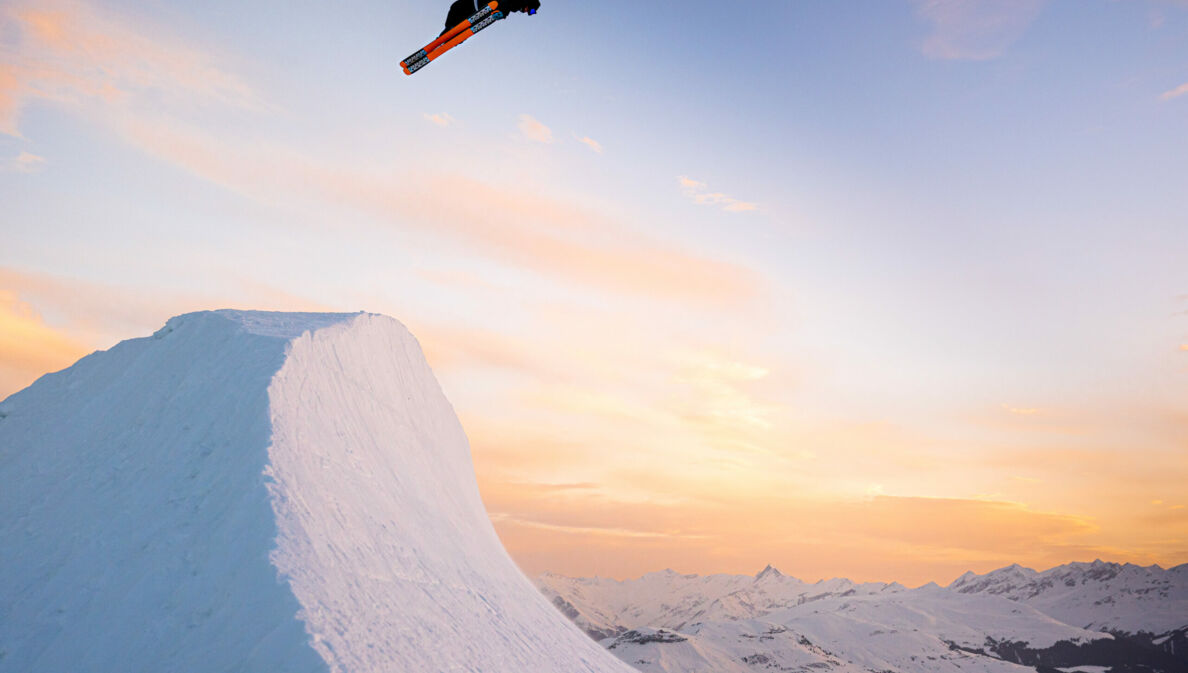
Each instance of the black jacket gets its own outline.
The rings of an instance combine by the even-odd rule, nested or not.
[[[466,20],[487,5],[490,0],[456,0],[450,7],[442,34]],[[499,5],[498,10],[507,16],[517,11],[521,12],[539,8],[540,4],[539,0],[498,0]]]

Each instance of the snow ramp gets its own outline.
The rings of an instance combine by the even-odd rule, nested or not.
[[[557,612],[512,562],[497,538],[479,496],[466,437],[414,338],[397,320],[373,314],[300,314],[220,311],[180,315],[151,337],[126,341],[41,380],[0,403],[0,672],[364,672],[630,672]]]

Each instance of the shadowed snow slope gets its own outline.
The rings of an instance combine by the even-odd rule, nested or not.
[[[94,354],[0,402],[0,671],[492,671],[629,671],[562,617],[516,568],[497,539],[478,494],[465,435],[412,336],[396,320],[369,314],[281,314],[223,311],[180,315],[155,334]]]

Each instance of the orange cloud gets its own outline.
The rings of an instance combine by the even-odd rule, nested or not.
[[[453,117],[446,113],[439,113],[429,114],[427,113],[423,115],[426,120],[438,126],[443,127],[451,126],[455,121]]]
[[[27,386],[44,373],[59,370],[69,366],[90,351],[82,344],[45,324],[41,318],[29,305],[18,300],[14,292],[0,289],[0,400]]]
[[[1034,511],[1018,503],[981,500],[878,496],[870,501],[852,508],[850,514],[855,517],[848,526],[864,535],[929,548],[943,548],[995,553],[1004,556],[1029,554],[1038,547],[1067,544],[1072,539],[1096,532],[1098,528],[1091,520],[1080,516]]]
[[[518,128],[525,137],[534,141],[550,145],[553,141],[553,135],[551,129],[530,115],[526,114],[522,114],[519,118]]]
[[[19,135],[17,127],[17,116],[19,105],[20,83],[14,67],[8,64],[0,63],[0,133],[15,136]]]
[[[430,191],[420,191],[416,210],[439,231],[447,231],[461,242],[511,264],[586,285],[629,295],[644,294],[696,304],[718,307],[745,302],[759,292],[759,278],[748,269],[686,252],[679,248],[633,232],[619,224],[545,197],[513,195],[476,181],[459,177],[439,177],[430,183]],[[474,198],[463,201],[454,197],[462,192]]]
[[[771,417],[777,410],[773,405],[759,401],[747,392],[747,385],[768,376],[770,372],[766,368],[726,358],[711,351],[683,351],[673,356],[677,370],[673,380],[684,388],[687,393],[674,403],[678,415],[705,428],[715,430],[728,436],[737,436],[737,431],[766,430],[772,427]]]
[[[1079,413],[1075,410],[1052,407],[1026,407],[1001,404],[997,407],[987,407],[963,413],[959,416],[960,420],[986,430],[1001,433],[1003,437],[1052,436],[1083,437],[1092,434],[1095,429],[1100,427],[1101,419],[1089,414]]]
[[[595,140],[587,136],[583,137],[577,137],[575,134],[575,138],[581,143],[590,148],[594,152],[599,154],[603,153],[603,148],[601,144]]]
[[[1165,92],[1161,94],[1160,99],[1166,101],[1188,94],[1188,82]]]
[[[179,36],[164,34],[159,28],[136,26],[101,7],[84,2],[49,1],[36,3],[18,2],[0,10],[0,26],[16,33],[18,49],[5,53],[0,69],[0,132],[19,136],[18,119],[21,110],[30,100],[43,99],[74,105],[89,112],[102,113],[91,105],[96,102],[127,107],[150,96],[156,107],[170,107],[180,113],[197,101],[210,100],[237,107],[260,108],[260,103],[248,85],[215,64],[212,55],[200,49],[187,46]]]
[[[1036,511],[1019,504],[997,501],[880,496],[862,500],[813,499],[740,494],[728,500],[685,499],[671,503],[613,497],[601,488],[555,489],[548,485],[486,479],[481,484],[485,501],[506,547],[528,572],[553,571],[576,575],[633,576],[668,566],[700,573],[724,572],[747,573],[771,563],[808,580],[843,574],[857,580],[946,581],[971,568],[983,570],[1016,561],[1045,567],[1079,557],[1112,556],[1119,551],[1085,544],[1099,529],[1092,519],[1060,513]]]
[[[133,25],[93,5],[50,1],[49,5],[16,4],[2,11],[3,20],[21,35],[20,48],[4,65],[0,88],[0,125],[15,135],[21,105],[38,98],[77,106],[101,117],[138,148],[245,195],[267,201],[294,204],[313,199],[360,210],[398,227],[416,226],[506,264],[589,287],[634,296],[651,296],[719,309],[743,304],[760,291],[758,275],[745,268],[706,257],[639,233],[621,223],[562,202],[523,194],[511,194],[494,186],[454,176],[392,176],[326,162],[285,149],[215,137],[188,127],[182,120],[197,103],[213,103],[234,108],[267,109],[246,84],[217,64],[217,57],[157,28]],[[529,115],[521,116],[520,127],[529,138],[551,143],[552,131]],[[151,118],[141,113],[142,107],[158,111]],[[137,104],[152,99],[152,107]]]
[[[435,370],[442,371],[458,368],[473,372],[476,368],[489,367],[500,368],[540,375],[548,374],[548,369],[531,345],[502,333],[458,326],[432,325],[421,324],[415,327],[415,332],[430,363]]]
[[[509,191],[463,176],[381,176],[349,166],[335,166],[280,148],[261,148],[228,143],[176,124],[156,124],[140,121],[124,125],[125,137],[145,151],[183,167],[199,176],[261,200],[280,200],[291,203],[313,198],[367,212],[390,226],[418,226],[430,234],[450,239],[497,261],[569,282],[632,296],[649,296],[717,309],[744,306],[761,293],[761,278],[750,269],[683,250],[679,246],[648,237],[621,223],[560,200]]]
[[[22,151],[3,168],[20,173],[34,173],[39,171],[44,167],[47,162],[45,158],[27,152]]]
[[[741,201],[725,194],[718,192],[709,192],[707,184],[684,176],[679,176],[678,182],[684,194],[697,205],[720,206],[725,212],[746,212],[758,210],[758,206],[750,202]]]
[[[212,294],[197,294],[160,289],[153,290],[137,289],[42,273],[0,267],[0,290],[39,308],[43,314],[62,317],[59,332],[76,343],[107,347],[122,339],[141,336],[157,329],[171,316],[192,311],[225,308],[325,311],[333,308],[276,289],[266,284],[246,279],[232,279],[223,297]]]

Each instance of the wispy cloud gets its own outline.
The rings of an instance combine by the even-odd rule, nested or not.
[[[675,538],[694,539],[705,536],[696,536],[679,533],[656,532],[624,528],[585,526],[575,526],[549,523],[511,515],[504,513],[494,512],[489,515],[493,523],[500,524],[508,524],[539,529],[553,533],[559,533],[571,535],[585,536],[627,538]]]
[[[449,127],[455,123],[455,119],[447,113],[437,113],[431,114],[427,113],[423,115],[426,120],[440,127]]]
[[[1047,0],[914,0],[917,13],[932,25],[932,32],[921,45],[921,51],[930,58],[958,60],[989,60],[999,56],[1024,34],[1037,17]]]
[[[0,123],[16,133],[20,104],[36,98],[50,99],[94,115],[134,147],[238,193],[270,203],[298,204],[319,201],[364,212],[391,226],[423,228],[442,241],[506,264],[602,290],[679,300],[703,306],[738,305],[757,293],[761,281],[752,270],[703,256],[571,203],[532,194],[513,194],[486,183],[451,175],[418,175],[394,182],[392,172],[350,165],[283,145],[268,145],[221,131],[208,131],[185,112],[203,106],[220,112],[273,109],[240,78],[213,60],[211,50],[185,46],[185,41],[159,28],[139,25],[95,5],[51,2],[0,8],[5,27],[21,35],[21,50],[5,54],[0,107],[12,113]],[[527,113],[518,124],[525,137],[544,143],[553,142],[553,131]],[[472,194],[474,199],[458,200],[458,193]]]
[[[769,417],[774,411],[771,406],[756,399],[745,391],[746,385],[765,378],[771,373],[764,367],[733,360],[708,350],[679,352],[672,357],[676,368],[675,381],[689,389],[690,397],[679,404],[679,416],[733,436],[740,430],[754,429],[765,430],[773,426]]]
[[[179,313],[197,310],[225,308],[326,311],[332,308],[281,291],[262,283],[245,279],[231,280],[224,294],[201,294],[158,288],[142,288],[132,291],[129,287],[4,267],[0,267],[0,293],[7,293],[25,307],[27,313],[55,316],[54,328],[74,342],[97,347],[107,347],[119,340],[155,330],[168,318]]]
[[[1187,82],[1179,86],[1165,92],[1160,95],[1160,99],[1165,101],[1173,99],[1184,95],[1188,95],[1188,82]]]
[[[775,496],[741,492],[726,499],[688,499],[672,503],[625,500],[594,491],[557,491],[506,482],[483,482],[484,498],[495,513],[493,520],[510,552],[526,562],[528,572],[563,568],[572,573],[625,577],[664,566],[689,567],[701,572],[750,572],[770,560],[807,579],[842,575],[864,580],[899,580],[911,583],[950,578],[975,565],[984,570],[1013,561],[1050,566],[1091,550],[1083,544],[1100,529],[1092,518],[1034,509],[1004,500],[904,497],[879,494],[876,485],[870,485],[873,494],[856,500],[817,500],[790,494]],[[578,544],[591,552],[580,559],[572,558],[572,547]],[[751,513],[742,520],[735,513],[742,508]]]
[[[46,165],[47,161],[43,157],[22,151],[19,155],[9,161],[6,166],[7,170],[23,173],[32,173],[40,171]]]
[[[468,371],[491,368],[505,369],[530,373],[536,376],[560,376],[561,368],[552,369],[540,356],[539,349],[535,351],[528,344],[502,333],[470,327],[428,324],[417,326],[417,334],[422,343],[427,358],[435,370],[444,371],[455,369],[464,369]]]
[[[577,137],[575,133],[575,139],[588,147],[594,152],[599,154],[603,153],[603,147],[599,142],[587,136],[581,137]]]
[[[520,114],[518,128],[524,136],[531,140],[542,143],[549,144],[553,142],[553,134],[551,129],[530,115],[526,114]]]
[[[695,204],[718,207],[727,212],[746,212],[759,210],[757,204],[740,200],[720,192],[710,192],[706,183],[694,180],[681,175],[678,179],[678,183],[683,193]]]
[[[0,51],[0,132],[19,136],[19,112],[30,100],[45,99],[85,108],[96,102],[127,109],[149,101],[154,108],[184,111],[205,100],[241,108],[261,108],[260,100],[247,84],[215,63],[207,51],[187,46],[181,38],[131,25],[100,6],[79,2],[18,2],[0,9],[0,28],[15,35],[15,47]]]
[[[8,63],[0,62],[0,133],[13,136],[19,136],[19,132],[17,127],[18,113],[21,102],[21,82],[17,75],[15,67]]]
[[[64,333],[45,324],[41,316],[28,304],[19,300],[14,292],[0,287],[0,400],[31,383],[42,374],[65,368],[90,351],[87,347]]]
[[[687,251],[675,244],[641,234],[626,224],[565,201],[528,193],[514,193],[474,179],[448,175],[412,175],[394,185],[390,175],[371,173],[352,166],[323,161],[285,148],[248,147],[181,126],[140,122],[126,126],[124,135],[143,150],[243,194],[269,201],[297,202],[314,198],[364,211],[395,227],[422,227],[437,238],[446,238],[497,261],[601,290],[678,300],[700,306],[742,306],[761,292],[762,280],[753,270]],[[458,200],[458,193],[472,196]]]
[[[981,499],[965,499],[881,496],[875,497],[868,503],[853,507],[848,513],[856,518],[851,525],[871,538],[917,546],[920,550],[931,549],[943,554],[945,550],[1002,554],[1031,554],[1043,547],[1051,548],[1066,545],[1077,538],[1098,531],[1098,525],[1090,518],[1053,512],[1036,511],[1019,503]]]

